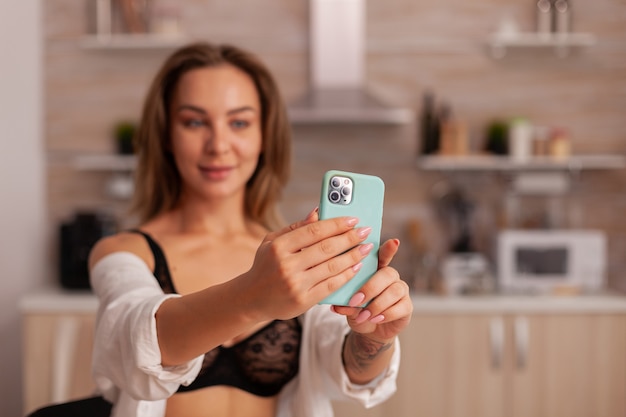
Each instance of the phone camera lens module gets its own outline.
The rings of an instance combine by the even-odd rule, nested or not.
[[[341,194],[340,192],[336,190],[332,190],[329,194],[329,198],[331,202],[336,203],[338,203],[341,199]]]
[[[338,204],[345,205],[350,204],[352,197],[352,188],[353,184],[352,179],[346,176],[337,175],[331,177],[329,181],[328,194],[328,200],[334,204]]]

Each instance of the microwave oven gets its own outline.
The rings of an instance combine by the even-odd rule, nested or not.
[[[497,259],[498,283],[502,291],[520,293],[549,293],[561,288],[568,288],[583,292],[597,292],[603,289],[605,285],[607,243],[605,234],[597,230],[504,230],[499,233],[497,243]]]

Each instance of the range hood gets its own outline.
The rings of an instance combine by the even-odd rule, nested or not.
[[[382,102],[366,89],[364,80],[365,42],[365,0],[309,0],[310,32],[310,89],[303,97],[292,103],[288,108],[290,119],[294,124],[336,123],[401,124],[410,123],[414,117],[412,109],[394,107]]]

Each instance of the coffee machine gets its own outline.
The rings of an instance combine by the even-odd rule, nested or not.
[[[69,220],[60,224],[59,230],[59,276],[61,287],[68,289],[90,289],[88,266],[88,258],[93,245],[102,237],[115,233],[116,227],[113,217],[107,214],[99,212],[78,212]]]

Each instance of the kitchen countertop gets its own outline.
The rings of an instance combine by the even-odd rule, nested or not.
[[[626,313],[626,295],[609,293],[604,294],[563,296],[547,295],[496,295],[450,296],[422,295],[414,294],[412,298],[414,309],[414,314],[450,314],[454,313],[469,314],[500,313],[519,313],[534,314],[557,313],[567,314],[590,313],[604,314],[613,313]]]
[[[614,294],[580,295],[576,296],[523,295],[498,295],[444,296],[413,294],[412,299],[414,307],[414,314],[443,314],[520,313],[535,314],[552,313],[566,313],[570,314],[581,313],[626,313],[626,295]],[[47,287],[25,295],[20,299],[19,308],[24,313],[94,313],[99,305],[96,296],[88,290],[68,290],[58,287]]]
[[[19,301],[19,308],[22,313],[93,313],[97,311],[98,305],[97,297],[89,290],[69,290],[56,286],[51,286],[36,290],[21,297]]]

